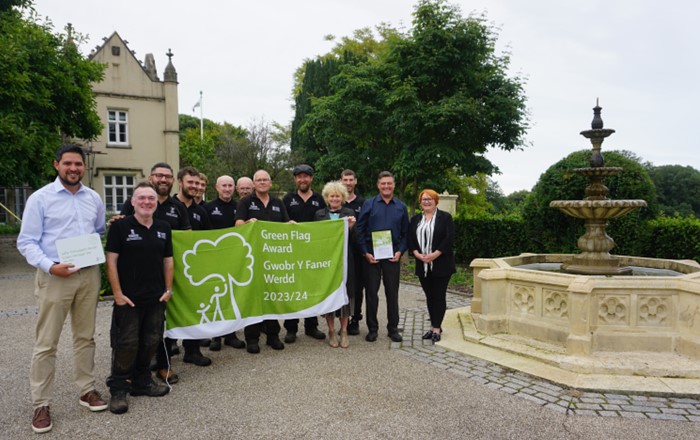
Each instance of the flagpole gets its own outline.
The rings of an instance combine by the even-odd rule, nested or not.
[[[200,140],[203,141],[203,93],[204,92],[200,91],[200,136]]]

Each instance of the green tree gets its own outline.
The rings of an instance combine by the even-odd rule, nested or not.
[[[295,104],[295,114],[291,128],[291,148],[303,161],[316,167],[318,181],[326,181],[338,178],[341,170],[345,168],[352,168],[357,172],[360,184],[358,190],[363,191],[371,187],[376,175],[365,175],[355,162],[348,162],[346,156],[337,159],[331,164],[318,166],[320,161],[327,159],[327,148],[313,131],[304,128],[307,118],[317,99],[332,94],[331,81],[340,71],[343,66],[354,66],[378,57],[387,50],[389,40],[398,35],[398,31],[386,25],[379,25],[375,29],[363,28],[355,31],[351,37],[342,37],[329,53],[305,62],[296,72],[293,96]],[[337,40],[334,36],[330,35],[325,38],[330,41]]]
[[[362,176],[361,180],[374,181],[379,171],[389,169],[394,172],[400,198],[408,188],[417,188],[435,176],[444,175],[456,168],[457,175],[472,176],[479,172],[490,174],[496,168],[482,155],[489,147],[510,150],[522,146],[527,124],[522,78],[508,76],[509,57],[495,53],[496,33],[483,17],[463,18],[457,8],[442,0],[421,0],[416,7],[412,29],[406,34],[392,34],[386,39],[386,49],[362,62],[341,65],[339,73],[330,79],[330,94],[311,99],[311,106],[300,129],[307,132],[322,148],[317,164],[320,176],[336,176],[342,168],[351,167]]]
[[[193,166],[210,177],[211,181],[224,174],[237,178],[244,176],[252,177],[257,169],[265,169],[271,174],[276,189],[286,189],[294,184],[289,171],[293,165],[295,157],[289,149],[290,135],[290,128],[274,122],[270,123],[261,120],[250,123],[246,129],[226,122],[220,124],[207,119],[204,120],[204,135],[201,139],[199,119],[186,115],[180,115],[180,167]],[[209,185],[207,196],[210,198],[215,196],[213,185]]]
[[[20,185],[26,182],[33,186],[43,185],[54,173],[50,163],[56,149],[65,138],[93,139],[101,133],[102,125],[96,110],[95,96],[91,88],[92,83],[102,80],[104,67],[85,58],[76,46],[83,38],[69,27],[66,34],[54,32],[51,22],[41,20],[33,9],[31,0],[0,1],[0,148],[3,152],[3,159],[0,163],[0,186]]]
[[[673,165],[665,165],[661,166],[651,166],[649,169],[649,174],[656,187],[657,196],[660,208],[665,214],[672,215],[677,214],[685,217],[690,216],[700,217],[700,172],[691,166]]]
[[[532,251],[541,252],[579,252],[576,244],[578,239],[584,232],[583,221],[566,215],[556,209],[549,207],[550,202],[554,200],[581,200],[585,198],[585,187],[590,183],[586,177],[572,172],[576,168],[588,167],[591,154],[591,149],[574,152],[550,167],[544,172],[523,204],[523,217],[528,227],[533,243]],[[623,254],[639,254],[635,246],[634,238],[644,220],[655,218],[658,213],[658,206],[655,187],[640,159],[630,151],[608,151],[604,153],[606,166],[623,168],[623,172],[605,179],[604,183],[610,190],[609,199],[644,199],[647,203],[647,208],[634,211],[610,222],[608,233],[618,245],[613,252]],[[621,237],[627,237],[626,241]]]

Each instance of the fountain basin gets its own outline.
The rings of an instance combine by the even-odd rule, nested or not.
[[[635,209],[648,206],[645,200],[613,200],[607,199],[605,200],[558,200],[550,202],[550,207],[557,208],[568,215],[576,218],[585,219],[607,220],[616,218],[624,215]]]
[[[630,275],[620,276],[585,275],[534,270],[525,265],[541,265],[564,264],[571,262],[575,256],[568,254],[522,254],[518,256],[492,259],[476,259],[470,264],[474,271],[474,294],[468,319],[480,336],[505,335],[536,341],[556,347],[561,355],[578,358],[595,356],[604,353],[618,353],[622,359],[626,353],[651,352],[682,356],[696,362],[698,368],[691,374],[692,369],[659,373],[679,377],[686,377],[690,374],[700,379],[700,264],[691,260],[670,260],[625,256],[616,256],[622,264],[667,274]],[[636,373],[647,375],[656,373],[644,370]]]

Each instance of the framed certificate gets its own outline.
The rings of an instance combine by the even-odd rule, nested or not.
[[[100,236],[96,233],[57,240],[56,245],[60,263],[67,263],[75,265],[76,268],[82,268],[99,264],[104,263],[105,257]]]
[[[384,230],[380,231],[376,231],[372,232],[372,238],[373,252],[374,258],[378,260],[385,259],[389,259],[394,257],[392,238],[390,230]]]

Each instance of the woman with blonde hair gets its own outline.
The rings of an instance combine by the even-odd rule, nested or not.
[[[349,302],[338,310],[325,315],[327,321],[329,332],[329,345],[334,348],[348,348],[349,344],[349,340],[347,331],[348,321],[354,310],[354,260],[351,255],[352,251],[351,246],[347,246],[348,253],[345,257],[348,265],[348,269],[346,286]],[[326,203],[327,207],[317,211],[314,217],[316,221],[337,219],[347,217],[351,233],[354,233],[355,213],[352,209],[343,206],[348,196],[346,187],[339,181],[327,182],[322,191],[322,195]],[[341,326],[339,342],[335,328],[335,315],[339,316]]]
[[[418,200],[423,212],[414,216],[410,221],[408,238],[409,242],[409,252],[416,258],[415,271],[426,296],[426,300],[432,328],[423,335],[423,339],[429,339],[435,342],[440,341],[442,330],[441,325],[446,309],[446,291],[451,276],[455,271],[455,261],[453,247],[455,233],[452,218],[450,214],[437,208],[439,196],[433,189],[424,189],[419,195]]]

